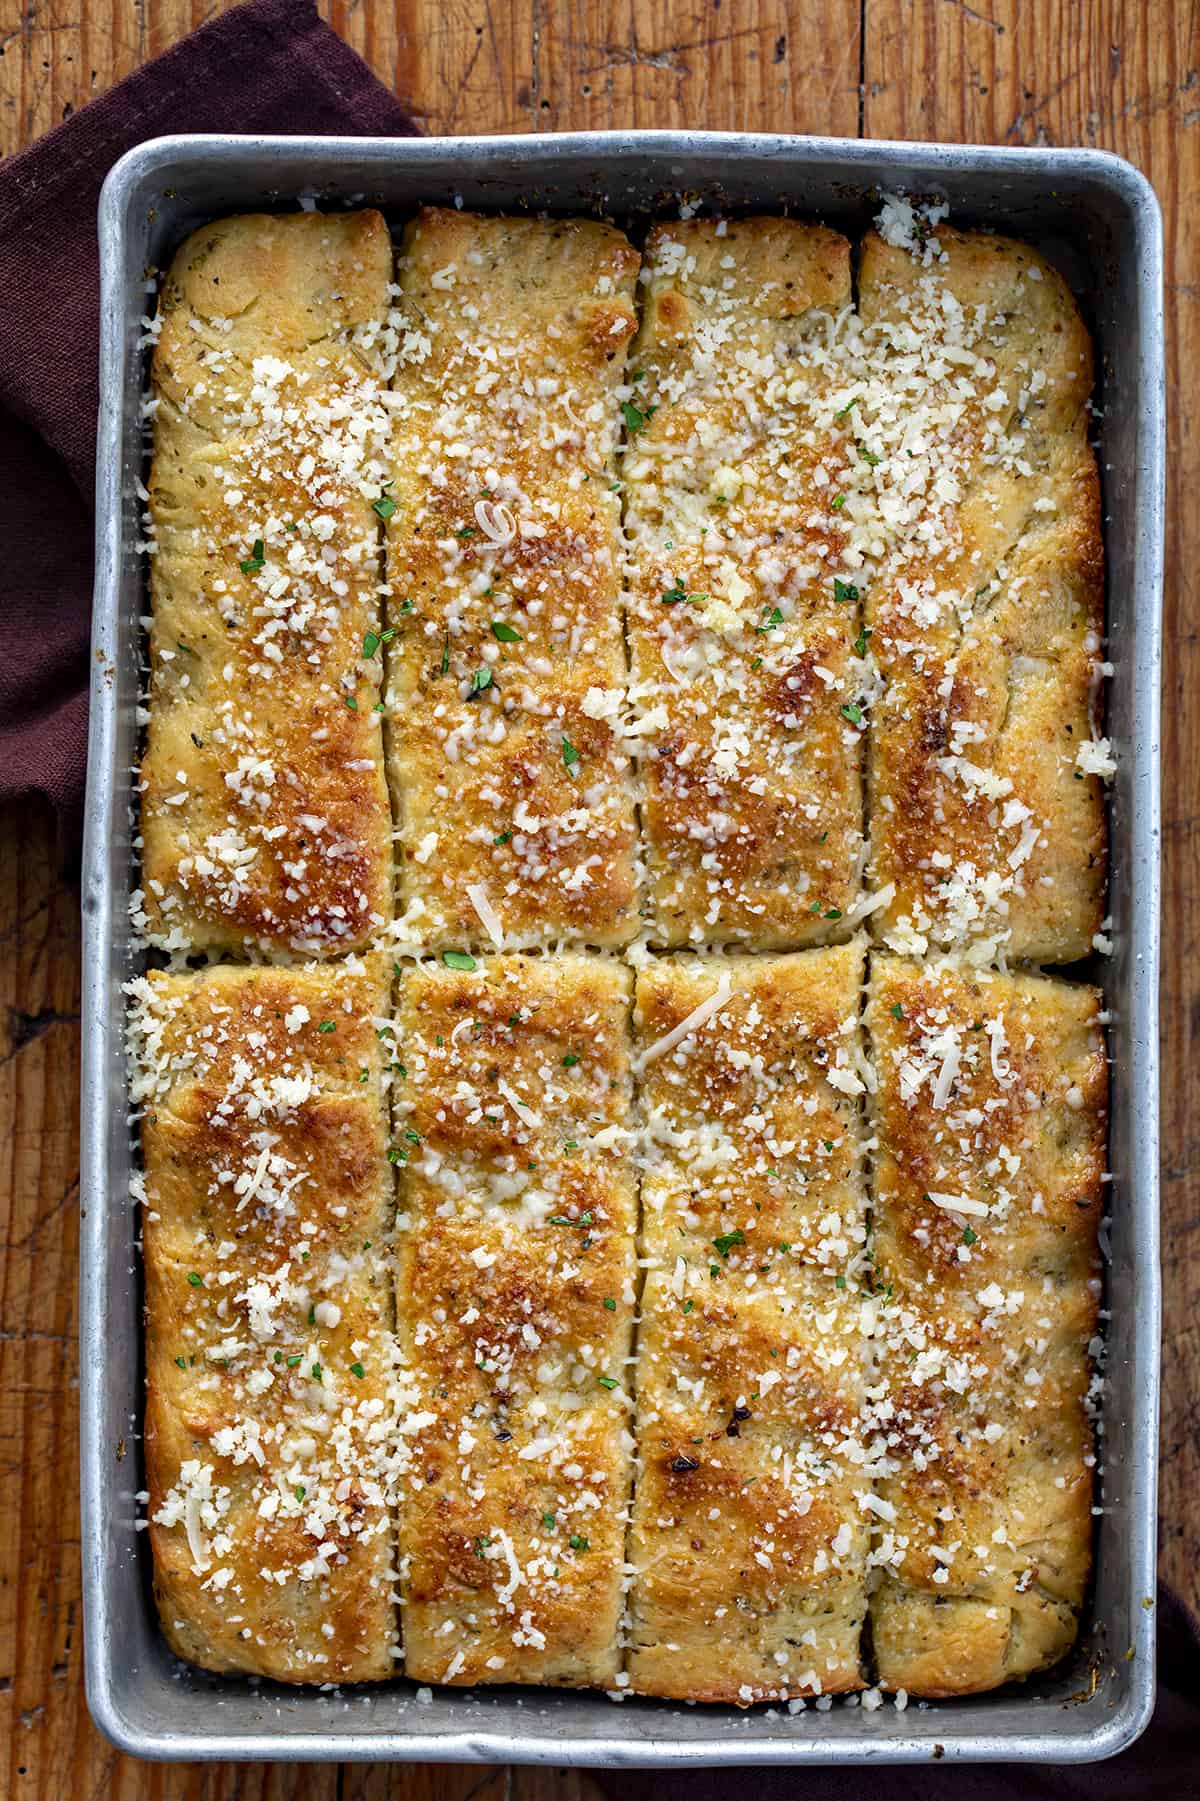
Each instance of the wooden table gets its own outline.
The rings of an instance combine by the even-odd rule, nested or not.
[[[1193,0],[694,0],[327,0],[322,10],[432,132],[691,126],[1027,144],[1085,144],[1116,150],[1140,165],[1158,189],[1166,220],[1170,393],[1165,725],[1164,1222],[1166,1302],[1161,1571],[1196,1602],[1200,1599],[1200,962],[1200,807],[1200,509],[1187,456],[1200,448],[1200,235],[1200,29]],[[56,880],[51,822],[35,808],[15,808],[0,817],[0,1662],[0,1793],[17,1801],[305,1799],[309,1801],[466,1800],[574,1801],[595,1785],[563,1772],[139,1765],[110,1751],[90,1724],[83,1701],[76,1459],[79,934],[75,897]],[[14,152],[219,9],[219,0],[0,0],[0,151]]]

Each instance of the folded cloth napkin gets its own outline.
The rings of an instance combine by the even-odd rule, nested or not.
[[[28,793],[45,794],[57,811],[64,862],[77,861],[84,796],[96,429],[99,283],[96,213],[100,186],[125,150],[164,133],[233,131],[287,134],[416,135],[410,115],[317,15],[314,0],[251,0],[203,26],[0,168],[0,474],[0,800]]]
[[[961,1765],[927,1760],[913,1765],[865,1770],[703,1770],[679,1772],[596,1772],[611,1801],[728,1801],[751,1780],[757,1801],[843,1801],[856,1790],[868,1801],[1179,1801],[1200,1795],[1200,1624],[1183,1602],[1169,1590],[1160,1588],[1158,1600],[1158,1700],[1152,1721],[1142,1738],[1127,1750],[1099,1764],[1016,1767],[1004,1764]],[[1069,1710],[1062,1715],[1064,1729],[1070,1726]]]

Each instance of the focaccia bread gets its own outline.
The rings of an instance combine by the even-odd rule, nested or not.
[[[783,957],[661,960],[637,977],[637,1015],[643,1115],[643,1256],[648,1266],[638,1342],[637,1476],[629,1557],[633,1569],[628,1680],[637,1693],[743,1704],[861,1688],[859,1637],[866,1609],[870,1479],[861,1425],[865,1372],[862,1318],[870,1288],[861,1118],[856,1098],[864,1089],[858,1006],[864,956],[858,943]]]
[[[391,917],[391,824],[383,765],[379,694],[379,502],[387,477],[388,411],[383,403],[378,344],[386,319],[393,257],[386,223],[378,213],[230,218],[197,231],[177,254],[163,287],[153,368],[154,454],[147,507],[152,546],[149,712],[142,774],[143,906],[147,936],[167,949],[283,950],[321,956],[363,947]]]
[[[468,969],[422,966],[403,978],[398,1027],[406,1074],[395,1090],[401,1178],[397,1329],[407,1365],[410,1477],[399,1509],[406,1673],[422,1681],[612,1685],[620,1667],[618,1637],[630,1480],[631,1363],[637,1202],[631,1155],[628,973],[615,961],[574,956],[530,960],[506,955]]]
[[[847,934],[844,920],[859,891],[862,818],[859,594],[853,580],[841,580],[845,533],[827,464],[838,437],[823,352],[838,313],[851,299],[849,243],[825,228],[782,219],[656,225],[647,239],[642,323],[631,358],[622,471],[630,562],[631,697],[642,751],[642,816],[653,942],[669,946],[739,943],[754,948],[789,948]]]
[[[395,512],[388,525],[392,785],[400,829],[403,930],[420,945],[542,946],[564,940],[606,947],[627,942],[636,930],[634,798],[628,749],[620,730],[625,672],[619,569],[620,513],[610,462],[617,413],[615,397],[634,323],[632,296],[638,255],[620,232],[590,221],[491,217],[426,208],[403,237],[399,276],[407,328],[393,385]]]
[[[878,1559],[885,1575],[871,1602],[872,1645],[882,1686],[926,1696],[979,1692],[1057,1662],[1074,1642],[1090,1561],[1093,1436],[1088,1401],[1100,1282],[1097,1238],[1102,1209],[1107,1075],[1098,990],[1037,976],[983,974],[880,956],[873,961],[867,1019],[878,1075],[873,1234],[877,1286],[884,1292],[876,1339],[888,1449],[880,1494]]]
[[[1082,958],[1105,927],[1102,563],[1088,337],[1062,278],[1024,245],[942,227],[893,199],[860,252],[824,226],[771,217],[653,225],[642,261],[623,233],[600,222],[421,209],[394,252],[378,213],[227,219],[192,236],[166,279],[154,365],[150,670],[137,925],[170,965],[129,984],[134,1105],[141,1109],[147,1329],[147,1521],[159,1610],[171,1648],[204,1668],[302,1682],[528,1683],[791,1710],[870,1687],[932,1698],[985,1691],[1049,1667],[1074,1644],[1088,1573],[1107,1074],[1098,991],[1022,967]]]
[[[386,1678],[396,1669],[395,1548],[391,1511],[393,1299],[386,1254],[392,1211],[378,1026],[386,999],[381,965],[357,963],[287,969],[217,967],[197,975],[154,974],[133,983],[131,1030],[142,1119],[147,1392],[145,1454],[156,1595],[164,1633],[177,1654],[207,1668],[306,1683]]]
[[[1093,371],[1090,339],[1064,279],[1028,247],[1009,240],[938,228],[937,254],[923,257],[871,233],[863,246],[858,292],[866,371],[853,414],[856,433],[872,462],[864,471],[869,533],[888,521],[885,553],[866,590],[866,617],[882,687],[870,711],[870,878],[887,898],[874,923],[889,946],[912,955],[957,949],[986,964],[997,956],[1063,963],[1088,955],[1104,914],[1105,829],[1101,775],[1111,769],[1106,746],[1095,747],[1089,706],[1102,667],[1103,572],[1098,473],[1088,438]]]

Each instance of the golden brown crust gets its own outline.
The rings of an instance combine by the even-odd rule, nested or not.
[[[874,959],[867,1018],[879,1080],[874,1185],[876,1282],[886,1290],[878,1352],[889,1401],[888,1469],[879,1496],[894,1512],[883,1519],[885,1577],[871,1604],[874,1649],[882,1685],[931,1696],[982,1691],[1054,1663],[1073,1643],[1089,1565],[1093,1440],[1088,1410],[1089,1348],[1096,1321],[1107,1074],[1097,990],[1032,976],[977,975],[951,966],[921,966],[885,956]]]
[[[630,1549],[632,1567],[630,1683],[640,1693],[741,1704],[860,1688],[859,1631],[866,1605],[867,1520],[857,1496],[866,1489],[859,1426],[863,1379],[860,1313],[868,1275],[861,1129],[856,1094],[861,1092],[858,1004],[863,951],[858,944],[778,958],[662,960],[648,965],[637,978],[637,1010],[643,1059],[643,1256],[649,1261],[638,1346],[638,1468]],[[671,1044],[698,1005],[724,995],[720,1010]]]
[[[835,586],[844,536],[824,464],[838,431],[818,415],[830,378],[812,352],[850,297],[850,248],[845,239],[823,228],[780,219],[657,225],[647,240],[643,321],[634,350],[623,472],[630,553],[632,691],[641,720],[643,811],[654,941],[670,946],[730,942],[782,949],[845,934],[839,923],[858,893],[861,837],[860,733],[844,709],[854,704],[858,592]]]
[[[860,276],[861,317],[867,331],[904,344],[906,332],[919,334],[924,361],[914,428],[938,443],[919,526],[893,547],[867,591],[867,617],[884,690],[872,707],[870,768],[871,878],[892,897],[875,916],[876,930],[898,951],[971,949],[981,962],[996,955],[1063,963],[1089,954],[1103,914],[1106,842],[1102,785],[1089,758],[1091,698],[1102,656],[1103,570],[1098,473],[1088,439],[1091,343],[1065,281],[1029,248],[1005,239],[938,228],[939,256],[923,260],[871,233],[864,243]],[[881,489],[898,479],[883,427]],[[865,436],[874,443],[870,394],[862,407]]]
[[[293,1683],[388,1677],[395,1668],[394,1535],[387,1494],[391,1456],[386,1403],[391,1364],[393,1301],[383,1249],[390,1227],[391,1191],[381,1099],[381,1052],[375,1024],[384,1000],[382,967],[377,963],[288,969],[214,968],[199,975],[150,975],[135,984],[132,1024],[143,1116],[147,1361],[146,1464],[156,1594],[165,1634],[178,1654],[213,1670],[257,1673]]]
[[[205,1667],[310,1683],[383,1677],[404,1662],[418,1682],[559,1684],[744,1705],[861,1689],[865,1611],[880,1685],[930,1697],[982,1691],[1049,1666],[1073,1643],[1089,1565],[1092,1342],[1107,1078],[1095,991],[986,965],[1082,956],[1101,924],[1106,846],[1092,703],[1103,665],[1098,473],[1086,438],[1091,347],[1065,283],[1022,244],[917,224],[890,204],[863,246],[857,312],[843,237],[782,218],[664,225],[649,233],[641,327],[626,380],[638,254],[607,225],[424,209],[405,235],[398,307],[389,312],[390,241],[379,214],[231,219],[194,235],[167,278],[155,368],[152,681],[143,791],[146,935],[165,948],[343,960],[150,975],[131,986],[145,1165],[148,1519],[160,1613],[172,1648]],[[707,955],[638,957],[633,1043],[629,967],[563,944],[618,950],[636,936],[639,791],[649,943]],[[391,832],[378,717],[384,660],[405,917],[392,923]],[[355,949],[389,938],[442,956],[406,971],[389,1021],[384,959]],[[627,568],[611,453],[622,414]],[[865,916],[881,949],[861,1019]],[[380,624],[378,550],[386,527],[388,627]],[[861,883],[865,781],[873,898]],[[389,1162],[403,1183],[394,1245]]]
[[[493,944],[467,889],[479,883],[501,924],[505,946],[544,945],[564,938],[604,946],[626,943],[636,928],[634,809],[629,757],[605,698],[620,697],[625,670],[620,608],[619,512],[609,465],[616,410],[614,395],[634,326],[632,294],[638,259],[625,237],[611,228],[580,220],[512,219],[426,208],[405,235],[399,274],[409,326],[394,383],[397,405],[394,444],[396,514],[389,524],[390,624],[391,779],[401,826],[406,930],[426,947]]]
[[[198,231],[179,251],[164,286],[153,371],[155,452],[150,481],[152,629],[148,736],[142,771],[143,901],[150,940],[178,949],[291,949],[318,956],[362,947],[391,916],[391,832],[378,716],[380,658],[363,656],[368,633],[378,633],[379,521],[371,505],[383,489],[387,424],[375,347],[386,314],[392,250],[383,218],[367,213],[231,218]]]
[[[629,1148],[628,977],[616,962],[580,957],[529,960],[508,956],[481,961],[473,972],[422,966],[403,981],[399,1025],[407,1075],[397,1089],[397,1140],[404,1148],[398,1281],[400,1337],[408,1367],[412,1473],[400,1505],[406,1671],[415,1679],[459,1683],[522,1681],[564,1685],[610,1684],[618,1672],[617,1633],[630,1476],[627,1377],[634,1306],[636,1199]]]

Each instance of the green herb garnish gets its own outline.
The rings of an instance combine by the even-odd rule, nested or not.
[[[629,401],[623,401],[620,406],[626,428],[630,436],[634,436],[643,429],[645,425],[657,410],[657,406],[651,406],[641,409]]]

